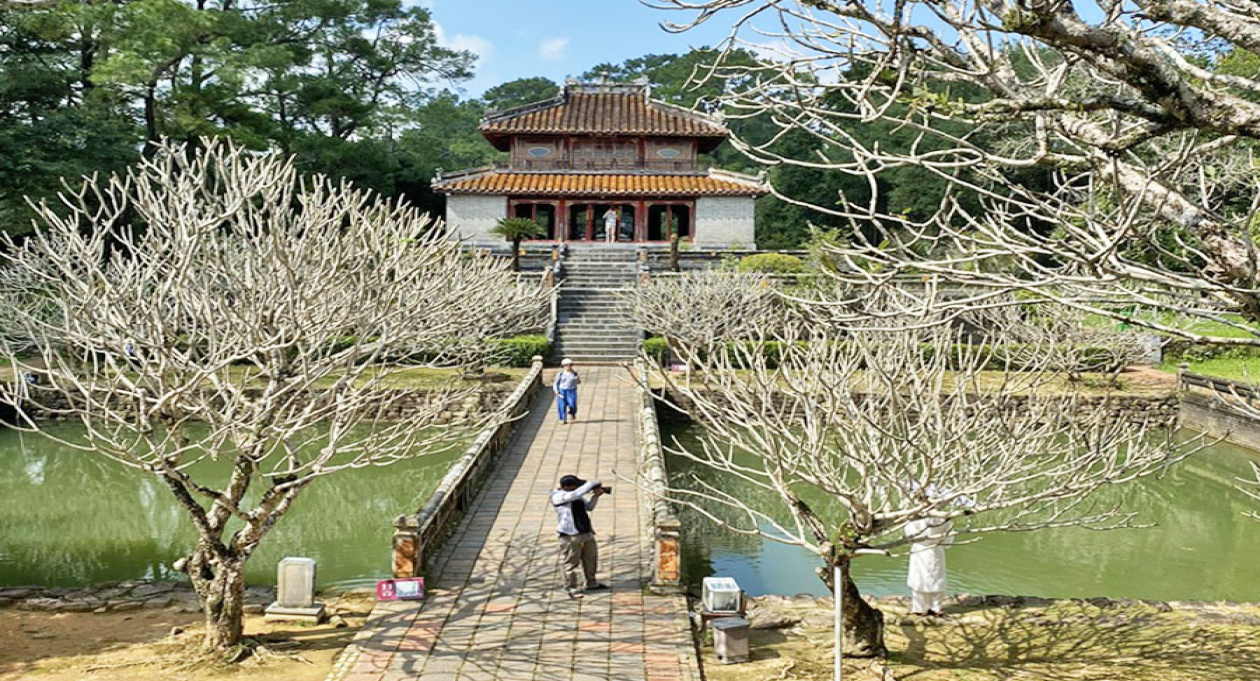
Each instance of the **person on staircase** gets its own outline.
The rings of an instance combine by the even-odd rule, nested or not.
[[[614,243],[617,239],[617,235],[618,225],[620,221],[620,211],[615,207],[610,207],[603,215],[605,225],[604,234],[607,243]]]
[[[581,381],[577,371],[573,369],[573,363],[568,357],[561,361],[561,369],[555,376],[552,387],[557,399],[557,410],[560,423],[567,424],[571,420],[576,421],[577,411],[577,387]]]
[[[585,591],[605,590],[608,586],[596,580],[598,553],[595,535],[589,514],[595,508],[599,498],[612,489],[603,487],[599,480],[583,480],[574,475],[565,475],[559,481],[559,489],[550,492],[550,500],[558,519],[557,531],[560,544],[565,585],[567,592],[572,599],[582,599]],[[579,588],[579,573],[584,577],[583,587]],[[589,492],[590,498],[585,498]]]

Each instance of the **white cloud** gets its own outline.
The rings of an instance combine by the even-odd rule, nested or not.
[[[546,61],[558,61],[562,60],[567,56],[567,52],[570,42],[569,38],[557,37],[550,37],[542,40],[538,49],[538,54],[540,58]]]
[[[477,35],[465,34],[448,34],[439,23],[434,22],[434,28],[438,44],[443,47],[455,50],[471,52],[477,56],[480,63],[484,64],[490,60],[494,53],[494,45],[488,40]]]

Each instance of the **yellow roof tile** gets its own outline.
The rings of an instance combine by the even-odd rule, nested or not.
[[[459,176],[434,182],[434,187],[437,192],[452,194],[587,196],[755,196],[767,193],[759,181],[731,179],[709,175],[596,174],[586,173],[518,173],[489,171],[473,175]]]

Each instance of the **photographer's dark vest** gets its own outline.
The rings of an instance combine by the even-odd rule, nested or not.
[[[575,529],[579,533],[591,533],[593,530],[589,516],[585,507],[585,500],[580,498],[570,503],[573,516]]]

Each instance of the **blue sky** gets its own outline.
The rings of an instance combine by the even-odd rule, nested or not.
[[[576,76],[602,61],[616,63],[649,53],[680,53],[692,47],[716,44],[724,38],[735,16],[720,17],[684,34],[670,34],[658,26],[663,21],[683,22],[685,14],[652,9],[635,0],[418,0],[418,4],[428,7],[440,29],[443,45],[469,50],[479,55],[475,78],[460,85],[469,96],[479,96],[486,88],[522,77],[545,76],[560,83],[566,76]]]

